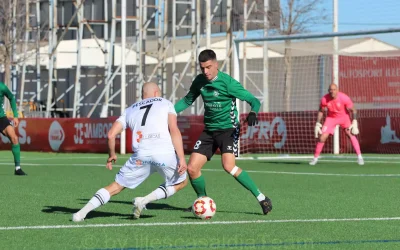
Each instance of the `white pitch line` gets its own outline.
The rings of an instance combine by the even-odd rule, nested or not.
[[[250,173],[273,174],[296,175],[322,176],[331,176],[354,177],[400,177],[400,174],[352,174],[332,173],[328,173],[306,172],[296,172],[274,171],[252,170],[245,170]],[[63,166],[67,165],[72,166],[86,166],[105,167],[105,164],[77,163],[73,164],[59,163],[25,163],[22,165],[31,166]],[[202,171],[219,172],[226,172],[221,169],[202,169]],[[6,163],[0,162],[0,165],[9,165],[14,163]],[[121,165],[114,165],[113,168],[121,168]]]
[[[297,162],[305,162],[309,161],[307,159],[287,158],[258,158],[252,160],[267,160],[284,161]],[[343,158],[343,160],[339,159],[341,158],[335,159],[330,159],[322,158],[324,159],[319,159],[318,162],[329,162],[352,163],[356,163],[357,161],[357,159],[351,160],[344,160],[348,158]],[[398,164],[400,163],[400,159],[398,158],[397,157],[396,161],[387,159],[378,161],[374,161],[370,160],[366,161],[367,165],[369,163],[373,163],[392,164]],[[236,159],[239,160],[244,160],[242,159]]]
[[[59,156],[49,157],[35,158],[21,157],[21,159],[31,161],[37,161],[44,160],[42,161],[51,160],[62,160],[79,159],[107,159],[107,155],[102,156],[104,157],[93,157],[89,156],[89,157],[80,156],[76,157],[77,156],[61,157]],[[0,162],[4,162],[9,160],[6,160],[0,159]]]
[[[252,156],[246,157],[239,157],[235,159],[239,160],[243,159],[245,160],[249,160],[253,159],[258,160],[302,160],[313,159],[314,157],[313,155],[301,156],[297,156],[283,155],[281,156],[260,156],[250,157]],[[330,159],[332,160],[349,159],[353,159],[354,161],[358,160],[356,156],[320,156],[319,160],[323,159],[326,160]],[[388,161],[391,160],[395,160],[400,161],[400,157],[392,156],[394,157],[376,156],[363,156],[364,159],[371,160],[369,159],[384,160]]]
[[[73,166],[99,166],[104,167],[106,166],[105,162],[104,164],[95,164],[87,163],[89,164],[81,163],[74,164],[62,163],[23,163],[22,166],[26,165],[27,166],[66,166],[64,165]],[[0,162],[0,165],[10,165],[15,163],[10,163]],[[115,167],[122,167],[120,166],[112,166]]]
[[[327,218],[319,219],[303,219],[281,220],[266,220],[244,221],[210,221],[188,222],[182,222],[150,223],[133,223],[111,224],[86,224],[64,225],[53,225],[31,226],[20,226],[4,227],[0,227],[0,231],[19,230],[30,230],[57,229],[80,228],[98,228],[121,227],[141,227],[164,226],[175,226],[198,225],[223,225],[246,224],[258,224],[281,223],[304,223],[327,222],[338,222],[361,221],[395,221],[400,220],[400,217],[385,217],[381,218],[335,218],[331,219]]]
[[[352,160],[337,160],[331,159],[333,160],[326,159],[317,160],[320,162],[336,162],[334,163],[338,162],[349,163],[355,163],[356,165],[356,159]],[[369,160],[365,162],[368,164],[369,163],[375,163],[392,164],[399,164],[400,162],[400,161],[373,161]]]
[[[277,174],[298,175],[303,175],[324,176],[339,176],[360,177],[400,177],[400,174],[350,174],[330,173],[325,173],[305,172],[293,172],[275,171],[271,171],[251,170],[246,170],[246,172],[253,173]],[[202,169],[202,171],[215,171],[219,172],[224,170],[214,169]]]

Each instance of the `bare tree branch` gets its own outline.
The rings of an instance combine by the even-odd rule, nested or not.
[[[274,32],[284,35],[289,35],[309,32],[311,27],[316,24],[327,20],[326,10],[322,8],[323,0],[285,0],[281,1],[280,16],[280,28]],[[285,82],[283,95],[285,111],[291,111],[291,102],[292,74],[292,55],[291,40],[285,40],[284,57],[284,64],[285,68],[284,75]]]

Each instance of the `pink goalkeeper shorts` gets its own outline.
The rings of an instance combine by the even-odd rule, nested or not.
[[[322,129],[322,133],[325,134],[329,134],[333,135],[336,125],[338,125],[342,128],[346,129],[350,127],[351,125],[350,117],[348,116],[344,116],[342,117],[337,117],[333,118],[331,117],[327,117],[323,125]]]

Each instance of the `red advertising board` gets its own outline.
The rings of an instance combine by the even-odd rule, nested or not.
[[[400,109],[380,109],[376,110],[361,110],[358,112],[361,116],[360,121],[360,137],[359,135],[361,149],[363,152],[370,153],[400,154]],[[348,141],[347,148],[352,147]]]
[[[70,119],[66,118],[60,119],[29,118],[21,119],[17,131],[22,151],[68,152],[85,152],[108,153],[107,134],[116,118],[114,117],[104,119],[90,119],[86,118]],[[314,129],[316,112],[307,112],[259,113],[259,123],[250,129],[244,121],[246,114],[241,115],[241,123],[240,148],[242,153],[265,153],[288,154],[294,153],[313,154],[317,140],[314,136]],[[358,111],[360,134],[357,136],[363,153],[400,153],[400,109],[372,109]],[[182,135],[186,153],[190,153],[204,127],[203,122],[203,116],[180,116],[178,122]],[[340,153],[353,153],[351,144],[343,132],[341,132]],[[0,150],[10,150],[10,142],[5,136],[1,135]],[[126,152],[132,152],[131,146],[132,138],[131,130],[127,130],[126,137]],[[324,153],[332,153],[332,136],[324,146]],[[116,150],[119,151],[120,139],[117,140]]]
[[[116,118],[96,119],[81,118],[75,119],[70,119],[66,118],[62,119],[30,118],[20,119],[19,125],[16,129],[21,147],[21,150],[26,151],[64,152],[91,152],[102,153],[107,152],[107,134]],[[1,140],[0,149],[9,149],[9,139],[1,134]],[[119,138],[117,141],[117,146],[119,149]]]
[[[185,152],[189,153],[193,151],[192,150],[197,140],[204,128],[203,120],[203,116],[178,116],[178,126],[181,132],[183,141],[184,148]]]
[[[314,129],[317,112],[314,111],[310,112],[292,112],[270,113],[260,113],[258,117],[259,122],[254,128],[249,128],[245,122],[246,114],[241,114],[241,123],[240,146],[241,153],[265,153],[288,154],[298,153],[301,154],[313,154],[316,144],[318,140],[314,138]],[[387,154],[396,153],[400,153],[400,109],[372,109],[358,111],[360,133],[357,137],[360,143],[361,149],[363,153],[383,153]],[[186,116],[180,118],[180,122],[179,126],[181,129],[186,153],[191,152],[203,128],[203,116]],[[352,145],[343,131],[340,131],[340,153],[353,153]],[[323,153],[333,153],[333,140],[332,135],[325,144]]]
[[[364,57],[340,56],[339,61],[339,81],[341,91],[352,97],[352,100],[357,103],[400,103],[400,57]]]
[[[313,154],[317,141],[314,137],[314,131],[315,121],[317,114],[316,112],[284,112],[280,113],[263,113],[259,115],[259,124],[254,128],[249,129],[246,124],[242,124],[241,135],[241,152],[278,153],[282,154],[297,153]],[[358,110],[358,120],[360,133],[357,137],[359,140],[361,149],[363,153],[386,153],[384,154],[400,153],[400,109],[373,109],[368,110]],[[352,145],[343,131],[341,131],[340,138],[340,153],[353,153]],[[333,153],[331,136],[325,144],[323,152]]]

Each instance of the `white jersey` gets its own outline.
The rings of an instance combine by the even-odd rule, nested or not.
[[[132,131],[132,148],[134,155],[141,156],[149,156],[157,154],[164,154],[175,153],[171,137],[169,132],[168,119],[168,115],[171,114],[177,115],[172,103],[166,99],[159,97],[145,99],[134,104],[125,110],[124,114],[116,120],[122,124],[125,130],[128,126]]]

